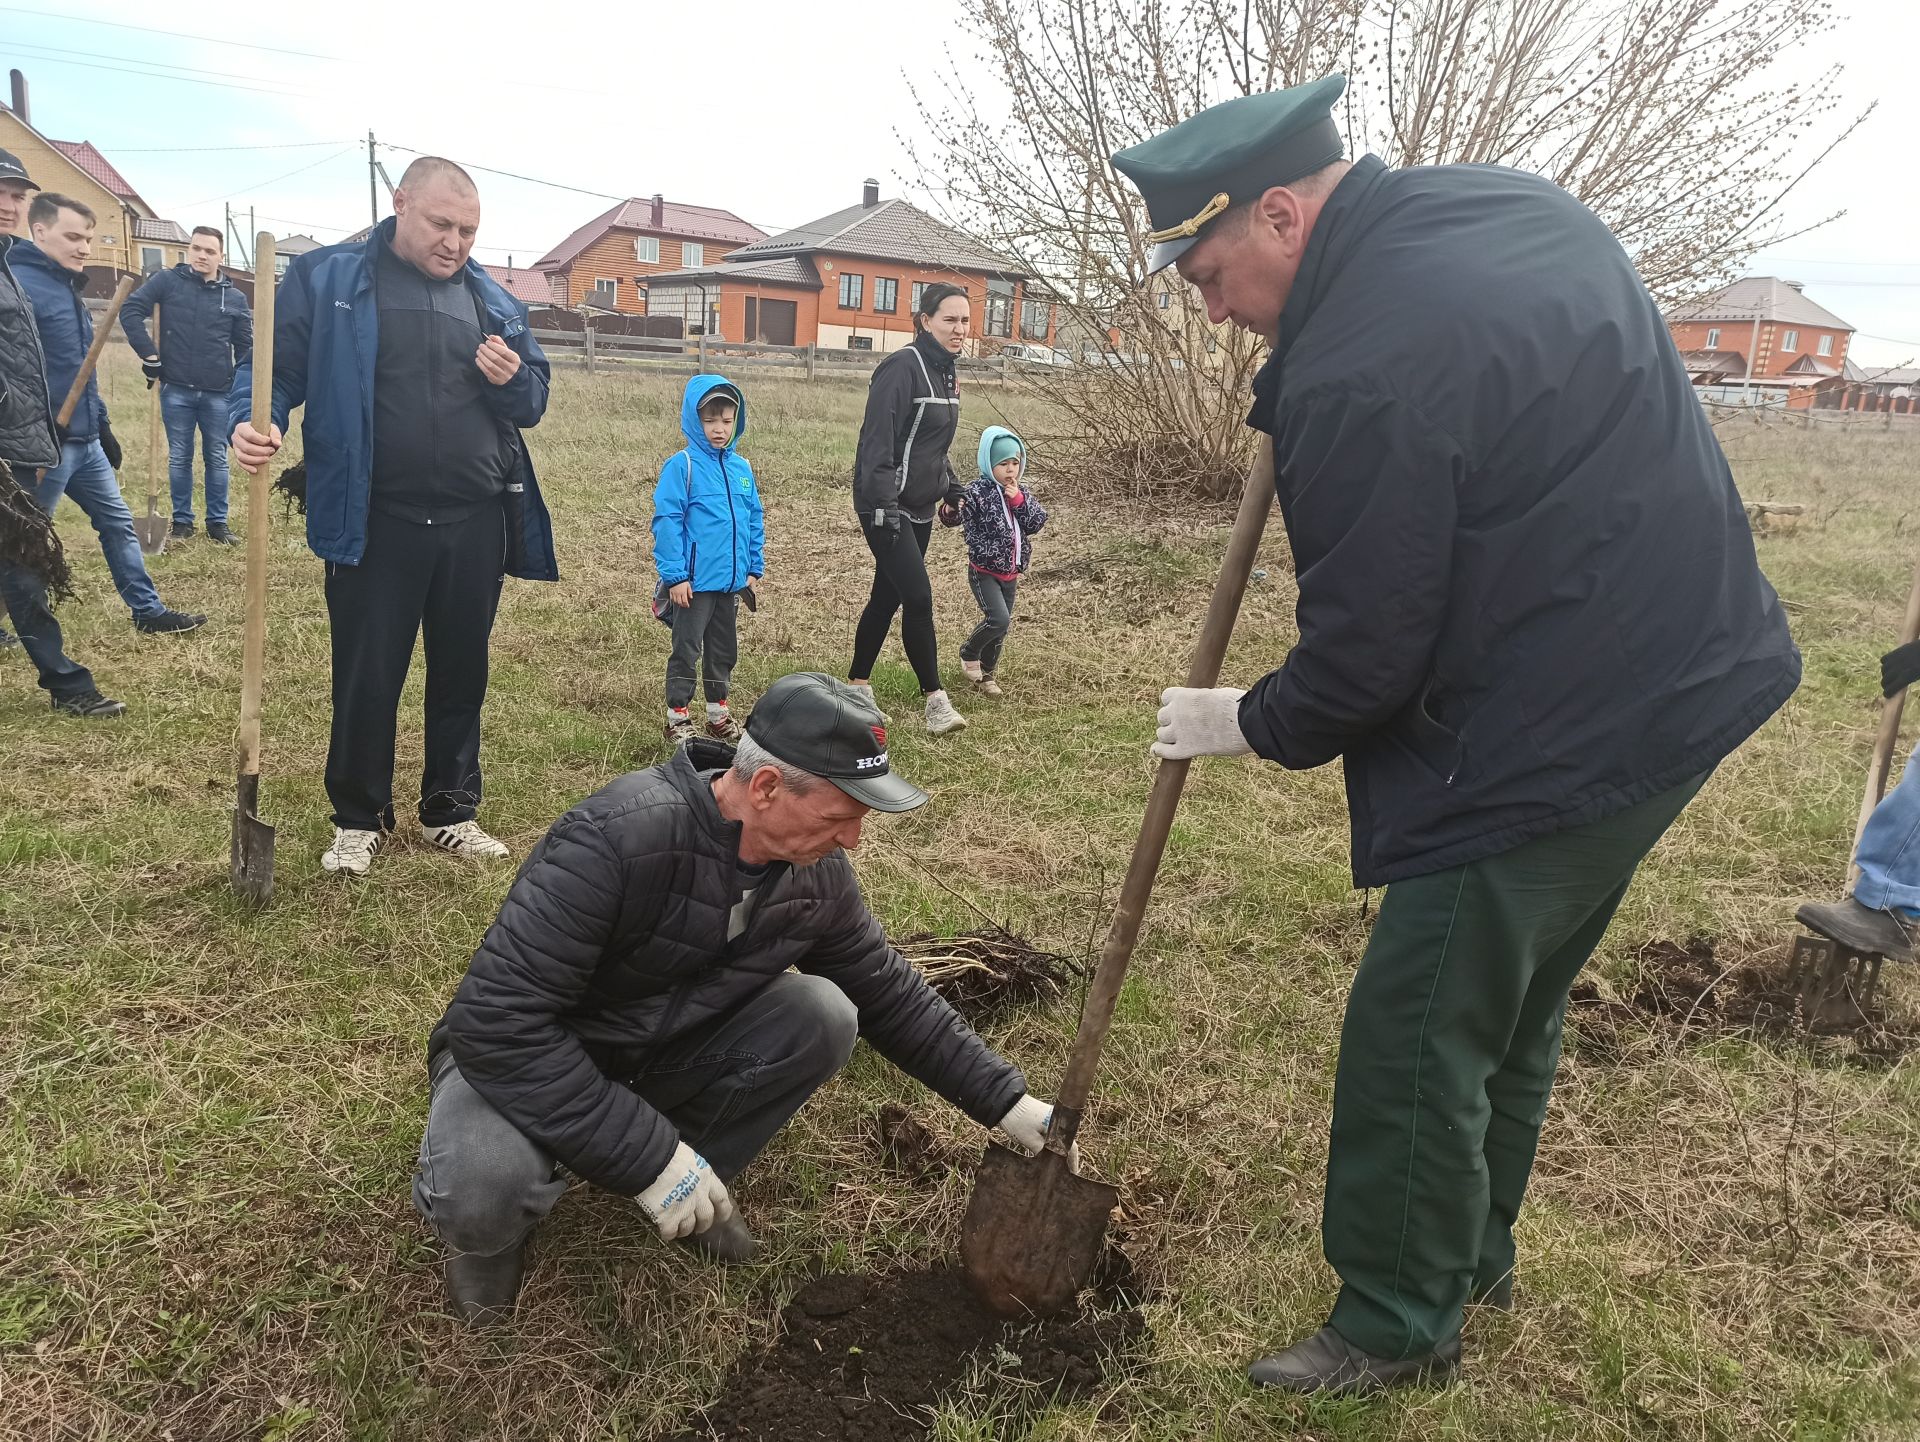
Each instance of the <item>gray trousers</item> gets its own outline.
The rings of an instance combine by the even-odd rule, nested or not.
[[[672,648],[666,670],[666,705],[679,710],[689,705],[694,692],[696,666],[703,662],[704,695],[708,701],[724,701],[728,695],[730,679],[738,654],[736,621],[737,595],[731,592],[693,592],[690,606],[672,608]]]
[[[858,1009],[836,986],[820,977],[784,972],[734,1011],[661,1049],[632,1087],[667,1118],[724,1181],[731,1182],[816,1090],[846,1064],[858,1035]],[[447,1052],[434,1063],[430,1109],[412,1189],[415,1207],[446,1246],[457,1252],[491,1257],[522,1242],[568,1188],[554,1159],[500,1114],[469,1085]]]
[[[983,612],[983,617],[959,652],[963,661],[980,661],[984,674],[991,675],[996,669],[1010,625],[1018,584],[1017,579],[1004,581],[969,567],[968,576],[970,587]]]

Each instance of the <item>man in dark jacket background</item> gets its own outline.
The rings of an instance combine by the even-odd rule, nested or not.
[[[0,149],[0,599],[55,711],[74,716],[105,718],[123,714],[125,704],[102,695],[87,668],[67,657],[61,628],[50,607],[51,593],[65,584],[65,560],[51,520],[27,491],[36,471],[60,463],[60,446],[43,351],[31,303],[11,270],[11,252],[20,242],[13,232],[28,211],[28,191],[36,188],[16,155]]]
[[[325,779],[336,835],[320,861],[327,872],[364,877],[395,824],[392,789],[397,709],[417,638],[426,642],[425,753],[418,817],[427,844],[477,860],[505,858],[508,847],[479,827],[481,714],[487,690],[489,645],[504,576],[557,580],[551,527],[520,431],[538,424],[547,405],[549,366],[527,326],[527,310],[469,259],[481,214],[477,188],[463,169],[439,157],[420,157],[408,167],[394,196],[394,212],[365,242],[324,247],[295,258],[276,291],[272,432],[264,442],[250,425],[251,358],[238,365],[229,399],[233,453],[252,472],[278,450],[293,407],[302,406],[308,545],[326,565],[325,590],[331,632],[332,726]]]
[[[416,1207],[449,1249],[445,1280],[455,1312],[474,1324],[499,1320],[519,1294],[527,1236],[568,1187],[558,1170],[635,1200],[660,1233],[726,1263],[751,1259],[758,1247],[726,1188],[811,1094],[845,1064],[858,1037],[976,1120],[1037,1152],[1053,1109],[1027,1093],[1021,1073],[991,1051],[891,946],[861,898],[849,859],[868,811],[907,812],[928,798],[890,770],[883,716],[864,690],[805,672],[775,681],[755,707],[738,751],[699,737],[662,765],[622,777],[563,816],[526,861],[429,1045],[432,1104],[413,1186]]]
[[[115,476],[122,458],[95,375],[89,375],[78,405],[61,436],[61,457],[32,487],[34,499],[51,516],[64,496],[74,501],[93,525],[116,588],[140,633],[181,635],[205,625],[206,615],[174,611],[163,602],[146,568],[128,507]],[[15,274],[32,303],[46,359],[49,391],[58,406],[80,370],[94,334],[93,318],[82,297],[95,222],[91,208],[69,197],[42,191],[28,209],[30,240],[15,246],[9,257]]]
[[[207,225],[193,228],[185,262],[153,275],[130,296],[120,312],[123,331],[142,363],[150,385],[160,384],[163,420],[168,438],[173,537],[186,540],[194,533],[193,466],[196,435],[200,438],[204,455],[207,536],[219,545],[233,544],[228,528],[227,399],[237,364],[248,359],[252,348],[252,314],[245,297],[221,271],[224,246],[221,232]],[[147,325],[157,304],[160,308],[158,343]]]
[[[1253,753],[1296,769],[1344,761],[1356,885],[1390,885],[1352,990],[1339,1056],[1323,1232],[1326,1255],[1343,1281],[1328,1327],[1251,1369],[1254,1382],[1303,1390],[1361,1391],[1453,1372],[1466,1300],[1511,1305],[1513,1235],[1557,1063],[1566,996],[1645,855],[1717,765],[1792,694],[1801,668],[1777,597],[1760,573],[1732,477],[1653,300],[1603,223],[1547,180],[1490,165],[1390,169],[1375,157],[1347,163],[1330,111],[1345,82],[1339,78],[1227,102],[1113,158],[1142,190],[1154,230],[1154,270],[1176,261],[1217,324],[1231,322],[1270,341],[1274,355],[1256,380],[1251,424],[1272,436],[1276,488],[1297,568],[1299,641],[1281,666],[1248,689],[1169,689],[1154,752],[1165,758]]]

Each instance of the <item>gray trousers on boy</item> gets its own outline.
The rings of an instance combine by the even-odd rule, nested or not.
[[[1017,589],[1017,580],[1004,580],[970,568],[968,574],[970,587],[983,612],[983,618],[960,650],[962,661],[979,661],[984,674],[991,675],[996,669],[1010,625]]]
[[[666,1116],[723,1181],[731,1182],[817,1089],[845,1066],[858,1035],[858,1009],[837,987],[822,978],[792,972],[779,975],[737,1009],[658,1050],[645,1071],[627,1085]],[[485,1101],[462,1077],[450,1052],[442,1052],[433,1065],[430,1110],[412,1188],[415,1207],[448,1248],[459,1253],[494,1256],[520,1243],[568,1189],[555,1160]]]
[[[727,700],[731,673],[737,661],[737,594],[730,592],[693,592],[689,606],[671,608],[672,648],[666,671],[666,703],[674,710],[688,707],[694,692],[696,666],[703,662],[704,697],[711,702]]]

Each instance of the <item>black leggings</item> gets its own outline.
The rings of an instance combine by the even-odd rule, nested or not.
[[[908,522],[899,533],[887,528],[862,527],[865,539],[876,560],[876,572],[869,598],[857,625],[850,679],[867,680],[897,611],[903,611],[902,642],[923,694],[941,690],[931,588],[925,560],[933,523]]]

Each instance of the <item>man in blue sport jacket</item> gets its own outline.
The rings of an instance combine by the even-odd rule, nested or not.
[[[527,327],[527,311],[469,259],[480,216],[478,189],[460,166],[425,156],[409,165],[394,196],[394,214],[362,242],[325,247],[295,259],[278,287],[274,333],[271,432],[264,441],[250,426],[251,356],[236,371],[230,398],[233,452],[249,472],[267,463],[280,446],[292,409],[302,405],[308,545],[323,562],[332,644],[332,728],[325,778],[336,833],[320,864],[330,873],[363,877],[394,825],[392,777],[398,705],[416,639],[424,631],[427,664],[420,822],[427,843],[460,856],[500,860],[509,851],[474,819],[481,796],[480,720],[487,687],[488,648],[503,576],[557,581],[551,526],[520,431],[538,423],[547,406],[549,366]]]
[[[227,399],[236,365],[252,354],[252,313],[245,297],[221,271],[224,238],[211,226],[197,226],[192,232],[185,262],[152,275],[128,300],[121,311],[122,329],[142,364],[150,385],[160,384],[162,413],[168,439],[173,538],[186,539],[194,535],[193,464],[196,437],[201,438],[204,454],[207,538],[222,546],[234,544],[228,529]],[[156,306],[160,308],[157,340],[148,327]]]

